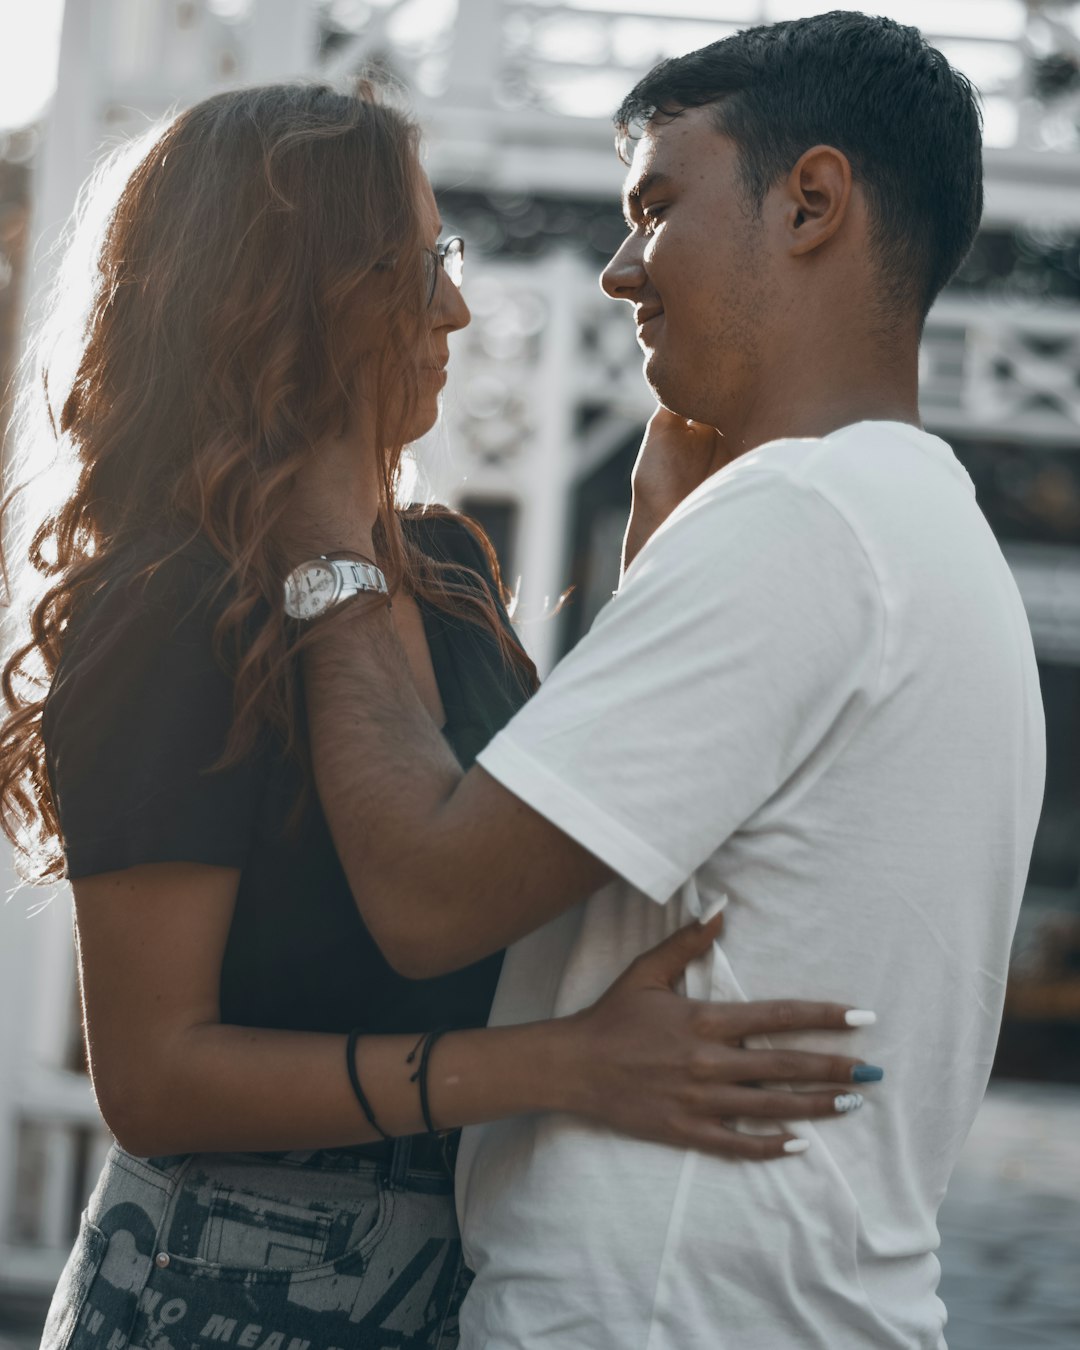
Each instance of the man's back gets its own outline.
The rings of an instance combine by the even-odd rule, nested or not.
[[[479,1275],[463,1314],[464,1350],[543,1346],[664,1350],[940,1346],[935,1213],[988,1078],[999,1022],[1008,954],[1042,795],[1043,731],[1034,657],[1019,597],[962,470],[944,443],[899,423],[860,423],[818,441],[778,441],[736,461],[689,497],[633,564],[617,598],[536,700],[480,758],[486,770],[626,877],[511,951],[494,1013],[503,1023],[575,1010],[594,999],[631,958],[689,917],[729,903],[723,948],[688,977],[688,993],[704,998],[831,998],[878,1011],[878,1027],[836,1046],[884,1064],[887,1077],[853,1118],[794,1129],[813,1141],[807,1155],[765,1165],[734,1163],[635,1142],[559,1117],[505,1122],[469,1134],[459,1175],[466,1254]]]

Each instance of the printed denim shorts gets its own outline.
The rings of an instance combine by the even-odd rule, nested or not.
[[[80,1233],[53,1297],[41,1350],[190,1350],[224,1346],[251,1350],[451,1350],[457,1345],[457,1314],[465,1283],[449,1175],[408,1168],[406,1141],[400,1141],[389,1167],[345,1150],[309,1153],[201,1155],[140,1160],[114,1146],[82,1220]]]

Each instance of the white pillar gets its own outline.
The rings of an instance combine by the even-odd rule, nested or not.
[[[521,618],[521,637],[544,677],[556,660],[558,620],[538,617],[553,606],[569,581],[568,536],[569,500],[574,480],[573,375],[577,342],[576,299],[582,287],[580,262],[569,252],[558,252],[545,263],[545,287],[550,305],[549,321],[544,333],[540,365],[536,373],[536,440],[529,450],[522,487],[522,505],[517,562],[521,583],[518,613]]]
[[[26,912],[28,897],[25,889],[8,899],[16,880],[11,862],[11,852],[5,840],[1,868],[4,904],[0,909],[0,1248],[9,1241],[16,1164],[18,1085],[22,1082],[28,1058],[27,1036],[30,1030],[28,1023],[33,1001],[32,983],[34,974],[36,933],[31,927]]]
[[[250,20],[244,77],[246,83],[270,83],[311,76],[316,64],[317,12],[314,0],[255,0]]]
[[[44,294],[53,271],[41,264],[59,237],[72,212],[79,186],[86,178],[94,162],[101,134],[100,111],[101,93],[99,73],[102,69],[98,40],[103,26],[94,0],[67,0],[62,27],[57,88],[44,128],[44,140],[34,172],[28,265],[30,279],[26,317],[31,326],[40,314]]]
[[[29,888],[18,890],[10,846],[0,839],[0,885],[5,903],[0,910],[0,1244],[8,1240],[14,1178],[18,1091],[39,1047],[45,1050],[47,1062],[55,1062],[65,1038],[71,1010],[71,935],[65,909],[31,918],[28,912],[41,897]],[[74,206],[77,190],[93,166],[100,130],[99,37],[109,29],[95,0],[67,0],[62,28],[56,93],[44,127],[44,138],[34,176],[24,333],[39,320],[53,270],[43,262],[58,240]],[[59,986],[40,987],[39,980],[48,970],[61,972]],[[33,1020],[43,1007],[49,1012],[44,1026]]]
[[[447,87],[443,101],[455,110],[492,107],[501,64],[503,0],[459,0],[458,16],[455,24]]]
[[[28,1065],[56,1070],[64,1070],[73,1038],[77,1033],[75,1022],[75,988],[76,982],[71,894],[68,885],[57,885],[34,894],[26,890],[20,892],[12,903],[30,908],[32,912],[25,917],[32,945],[30,956],[33,972],[30,996],[22,1006],[26,1022],[21,1039],[28,1054]]]

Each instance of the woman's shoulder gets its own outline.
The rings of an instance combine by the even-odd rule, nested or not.
[[[213,638],[229,568],[199,543],[177,550],[110,559],[98,586],[79,607],[65,636],[61,658],[44,707],[42,728],[49,778],[59,814],[70,876],[76,877],[146,862],[185,861],[242,866],[265,775],[262,747],[218,771],[234,718],[234,682]]]
[[[103,708],[130,691],[134,680],[192,681],[197,674],[214,679],[213,631],[222,602],[228,567],[202,540],[158,551],[136,547],[111,557],[75,605],[66,630],[46,709],[48,721],[70,703],[87,710]]]
[[[136,545],[110,559],[84,595],[76,602],[67,643],[74,649],[90,645],[96,648],[111,635],[128,643],[159,641],[171,635],[188,637],[208,629],[223,600],[228,574],[227,566],[206,541],[199,539],[161,548]]]
[[[123,594],[138,609],[179,615],[189,610],[204,611],[223,600],[229,577],[228,564],[202,536],[171,543],[151,553],[145,549],[133,551],[131,558],[121,564],[107,581],[117,596]]]
[[[499,592],[496,557],[480,526],[462,514],[442,506],[429,507],[412,507],[402,514],[402,524],[406,537],[425,553],[437,561],[461,566],[478,573],[491,590]]]

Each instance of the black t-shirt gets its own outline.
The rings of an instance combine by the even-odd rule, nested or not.
[[[105,585],[75,617],[46,705],[42,729],[71,879],[145,863],[189,861],[242,869],[221,977],[221,1018],[231,1024],[339,1033],[357,1025],[370,1033],[418,1032],[435,1026],[468,1027],[486,1022],[501,964],[501,954],[435,980],[411,981],[396,974],[384,960],[356,908],[313,790],[296,834],[285,828],[303,776],[270,732],[243,762],[222,772],[205,772],[221,755],[233,713],[231,680],[214,658],[211,635],[216,608],[206,597],[223,567],[211,550],[194,547],[159,568],[149,583]],[[443,732],[464,769],[528,697],[515,672],[506,668],[492,634],[474,624],[420,605],[447,722]],[[451,519],[433,517],[404,522],[412,539],[432,556],[474,569],[484,580],[509,625],[481,550],[465,528]]]

